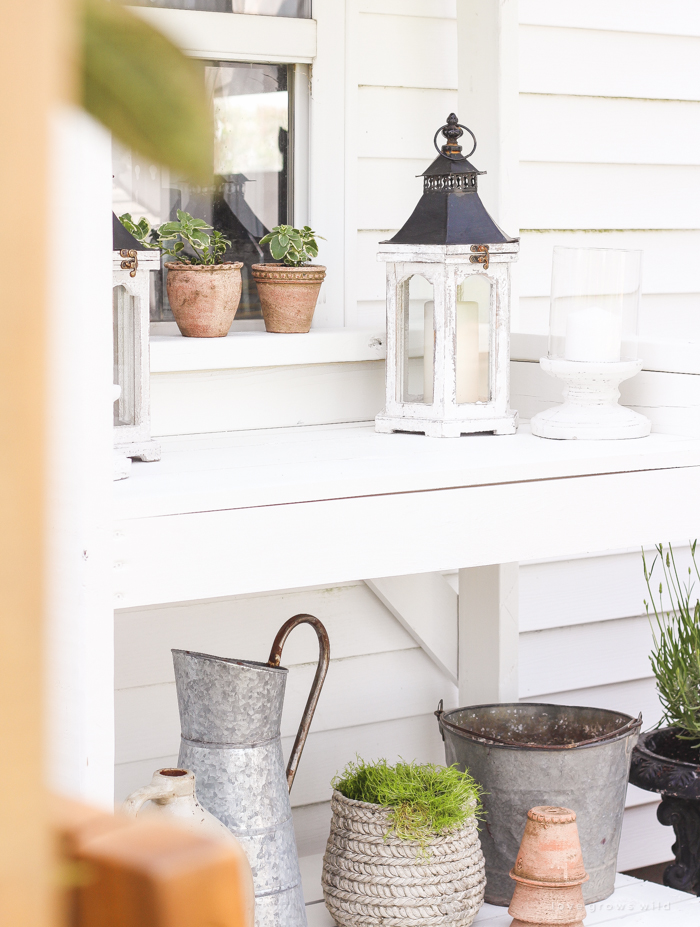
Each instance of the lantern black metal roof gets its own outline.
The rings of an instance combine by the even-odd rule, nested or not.
[[[477,193],[477,176],[487,172],[479,171],[468,160],[476,148],[476,139],[469,128],[459,125],[456,114],[450,114],[445,125],[435,133],[434,144],[439,156],[424,173],[424,192],[413,213],[397,234],[385,244],[421,244],[452,245],[497,244],[516,242],[518,238],[510,238],[498,227],[486,210]],[[468,132],[474,143],[468,156],[463,155],[458,141],[464,133],[463,129]],[[437,138],[441,131],[447,143],[438,149]]]

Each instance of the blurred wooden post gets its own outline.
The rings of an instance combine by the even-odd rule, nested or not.
[[[72,927],[254,927],[254,895],[250,867],[241,865],[241,856],[232,846],[218,838],[188,832],[176,825],[147,819],[135,820],[119,815],[115,816],[66,799],[55,801],[53,817],[61,857],[63,920]]]
[[[0,625],[0,738],[4,751],[2,812],[0,816],[0,923],[20,927],[48,927],[51,921],[49,840],[43,781],[43,621],[45,438],[45,339],[48,293],[49,122],[56,103],[67,95],[68,64],[67,41],[73,23],[70,0],[40,0],[4,4],[0,34],[0,175],[3,185],[3,221],[0,227],[0,250],[4,264],[0,310],[0,583],[2,594],[2,619]]]

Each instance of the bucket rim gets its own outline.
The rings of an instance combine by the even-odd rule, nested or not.
[[[276,667],[270,666],[269,663],[265,663],[234,658],[228,658],[194,651],[171,648],[171,653],[173,657],[177,654],[182,654],[186,656],[198,658],[208,661],[240,666],[255,670],[273,673],[288,673],[289,669],[281,666]]]
[[[552,751],[566,751],[578,748],[592,747],[618,740],[640,731],[642,724],[642,713],[636,718],[623,712],[616,712],[609,709],[598,709],[591,706],[561,705],[554,703],[521,703],[517,702],[491,703],[464,706],[448,711],[442,711],[442,700],[435,714],[444,739],[443,727],[457,736],[491,746],[509,749]],[[592,739],[579,741],[569,744],[549,744],[525,743],[489,737],[456,724],[449,720],[449,716],[461,711],[487,708],[508,707],[525,708],[551,707],[577,709],[587,711],[593,710],[602,713],[628,719],[621,727]]]

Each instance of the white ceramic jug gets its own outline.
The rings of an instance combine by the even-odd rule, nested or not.
[[[194,834],[199,834],[223,840],[238,856],[238,883],[234,889],[243,896],[246,913],[246,927],[253,927],[255,902],[252,873],[248,859],[240,843],[228,828],[202,806],[196,798],[194,773],[185,769],[173,768],[165,768],[155,771],[150,784],[132,793],[123,803],[122,811],[131,817],[150,818],[172,822]]]

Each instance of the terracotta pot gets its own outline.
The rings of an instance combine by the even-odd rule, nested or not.
[[[187,265],[174,262],[166,262],[168,299],[181,334],[186,337],[226,337],[239,305],[242,284],[241,271],[243,264],[239,262],[214,265]]]
[[[584,868],[575,812],[561,807],[539,806],[528,810],[525,830],[517,856],[515,865],[509,874],[516,884],[508,912],[515,918],[513,923],[540,927],[551,924],[560,927],[579,927],[586,915],[581,885],[589,878]]]
[[[587,880],[576,822],[576,812],[561,807],[539,806],[528,810],[525,829],[514,868],[511,874],[513,878],[558,883],[579,884]]]
[[[541,883],[517,881],[515,889],[508,913],[515,918],[514,923],[519,921],[530,926],[555,925],[561,927],[572,925],[580,925],[586,913],[580,884],[570,885],[563,884],[556,887]]]
[[[257,286],[267,332],[288,333],[307,333],[310,328],[320,289],[326,273],[326,267],[319,265],[306,265],[295,267],[278,264],[253,264],[251,270]]]

